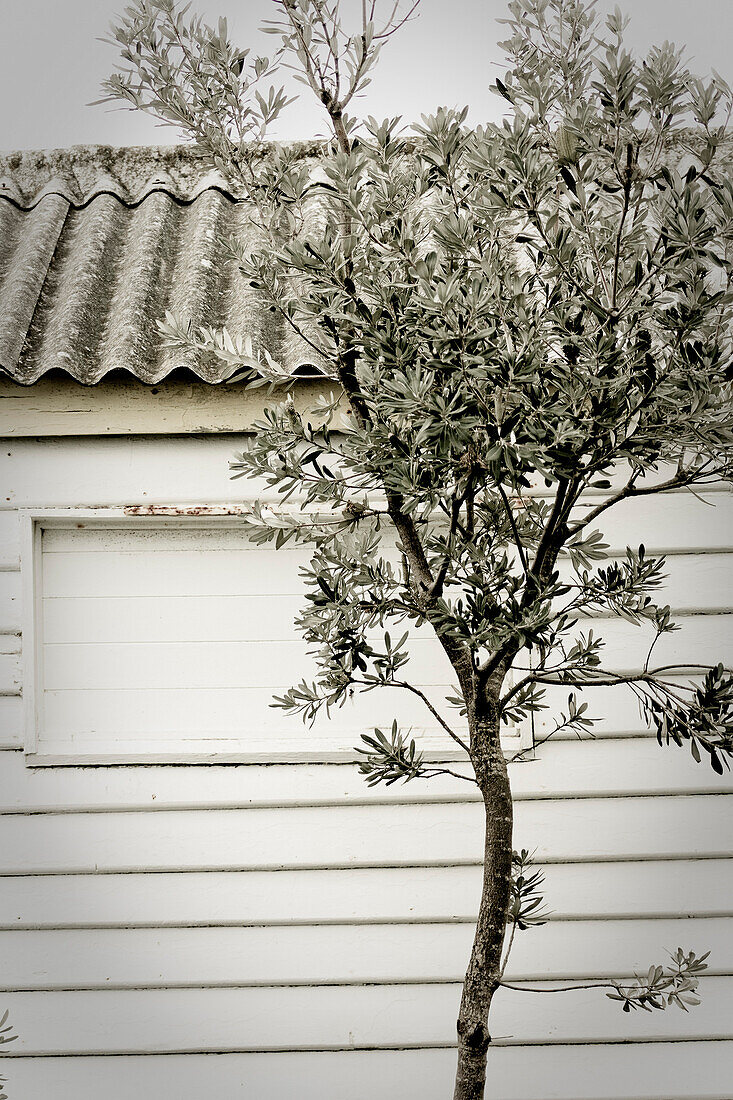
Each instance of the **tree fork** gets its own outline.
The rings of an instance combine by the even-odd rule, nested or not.
[[[485,808],[485,843],[482,892],[472,950],[465,978],[457,1024],[458,1042],[458,1060],[454,1096],[454,1100],[483,1100],[486,1081],[487,1054],[491,1039],[488,1023],[491,1001],[501,979],[501,960],[510,898],[513,840],[513,807],[507,764],[501,747],[498,711],[494,705],[490,721],[480,722],[472,741],[472,760]]]

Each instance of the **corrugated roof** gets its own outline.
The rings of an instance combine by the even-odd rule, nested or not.
[[[94,384],[112,370],[125,369],[147,384],[155,384],[174,370],[185,367],[210,383],[222,380],[222,365],[164,349],[155,323],[169,310],[196,326],[226,326],[234,335],[251,336],[256,347],[265,348],[293,374],[317,373],[309,347],[285,331],[275,315],[264,308],[256,292],[245,285],[234,265],[222,262],[218,241],[235,233],[250,234],[251,207],[240,201],[226,178],[210,170],[204,158],[189,146],[115,149],[99,146],[0,155],[0,367],[17,381],[28,385],[50,370],[62,368],[83,384]],[[303,156],[315,153],[315,147],[303,145]]]
[[[234,336],[251,337],[256,348],[265,349],[294,376],[319,374],[313,351],[263,305],[258,293],[244,283],[234,265],[222,261],[218,240],[236,235],[246,239],[252,232],[252,208],[193,146],[166,147],[79,146],[64,150],[0,154],[0,368],[21,384],[31,384],[48,371],[61,368],[84,384],[94,384],[113,370],[126,370],[145,383],[154,384],[181,367],[211,383],[222,381],[221,363],[164,348],[156,325],[168,310],[195,326],[226,327]],[[688,142],[678,139],[665,150],[670,163],[686,163]],[[301,143],[296,153],[315,162],[320,149],[317,143]],[[721,155],[728,170],[733,160],[733,134],[722,142]]]

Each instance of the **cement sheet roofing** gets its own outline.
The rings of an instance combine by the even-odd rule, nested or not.
[[[251,210],[222,175],[211,171],[203,157],[187,146],[115,149],[98,146],[0,155],[0,368],[21,384],[31,384],[48,371],[61,368],[83,384],[94,384],[113,370],[126,369],[146,384],[154,384],[181,367],[214,384],[223,378],[219,363],[165,349],[156,326],[168,310],[198,326],[226,326],[234,335],[251,336],[256,347],[265,348],[295,376],[320,373],[306,344],[294,337],[263,304],[256,291],[247,286],[233,263],[222,261],[220,239],[251,232]],[[303,157],[316,152],[314,146],[302,146]]]
[[[321,374],[312,349],[265,306],[258,292],[247,286],[233,263],[223,260],[219,241],[236,235],[246,240],[253,231],[253,209],[191,145],[164,147],[79,146],[64,150],[0,154],[0,369],[21,384],[31,384],[48,371],[61,368],[81,383],[93,384],[114,370],[126,370],[146,384],[154,384],[181,367],[214,384],[222,380],[223,368],[217,361],[172,351],[164,346],[156,324],[169,310],[195,327],[226,327],[234,336],[251,337],[256,348],[265,349],[294,377]],[[677,142],[665,151],[669,162],[685,170],[690,151],[685,142]],[[721,146],[725,173],[733,160],[733,135],[727,134]],[[303,142],[296,151],[317,165],[319,145]]]

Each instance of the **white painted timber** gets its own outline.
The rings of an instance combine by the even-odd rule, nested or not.
[[[668,553],[688,549],[706,553],[729,549],[733,541],[733,494],[728,488],[716,492],[693,495],[689,490],[661,495],[656,498],[628,499],[619,503],[591,524],[589,529],[601,529],[609,546],[609,553],[623,553],[627,545],[636,548],[642,541],[649,553]],[[577,518],[582,520],[595,501],[577,508]]]
[[[187,641],[156,643],[45,644],[44,648],[45,686],[55,700],[64,691],[152,691],[162,683],[172,690],[213,690],[264,687],[276,692],[289,682],[287,672],[298,669],[297,676],[311,681],[318,670],[316,660],[308,656],[306,644],[300,640],[199,642]],[[674,663],[684,666],[699,662],[706,665],[730,658],[733,645],[733,615],[679,618],[680,630],[662,637],[654,648],[655,660],[664,665]],[[654,637],[653,632],[624,622],[604,621],[590,625],[594,636],[602,637],[604,666],[612,670],[633,670],[640,668]],[[449,662],[433,638],[414,638],[406,675],[417,685],[442,688],[451,685]],[[48,729],[57,730],[51,710]],[[415,715],[421,713],[415,703]]]
[[[162,689],[139,691],[125,701],[125,706],[114,709],[115,692],[90,689],[82,698],[68,694],[47,692],[48,711],[66,722],[66,728],[72,733],[81,721],[94,719],[100,734],[115,732],[118,753],[140,754],[147,763],[157,756],[176,762],[175,740],[185,741],[191,750],[205,754],[212,764],[226,759],[241,760],[242,753],[232,755],[233,738],[240,733],[243,723],[236,715],[246,713],[249,726],[256,726],[262,735],[260,758],[263,762],[279,759],[287,748],[287,738],[303,738],[303,727],[300,717],[283,718],[282,712],[271,706],[276,690],[264,688],[233,688],[226,692],[202,689],[188,689],[183,706],[175,691]],[[650,730],[629,687],[586,688],[580,695],[596,722],[592,731],[595,739],[650,735]],[[385,691],[370,695],[367,727],[390,725],[394,717],[403,725],[409,725],[416,715],[401,691]],[[334,716],[344,734],[342,745],[348,760],[354,760],[353,748],[365,728],[356,705],[347,704]],[[567,706],[567,688],[550,687],[546,697],[551,709],[535,716],[535,730],[538,738],[555,725],[555,717]],[[307,749],[326,752],[333,744],[333,729],[325,715],[307,730]],[[197,738],[202,728],[214,715],[221,737]],[[80,744],[69,741],[64,746],[72,764]],[[554,742],[577,738],[577,734],[561,731]],[[443,692],[437,691],[433,698],[440,710],[444,705]],[[676,678],[680,684],[692,683],[694,676]],[[411,726],[416,737],[423,736],[420,727]],[[444,712],[449,719],[454,712],[446,708]],[[55,737],[56,746],[62,745],[60,736]]]
[[[675,612],[684,613],[706,611],[718,613],[722,610],[733,608],[733,556],[728,553],[704,554],[676,553],[666,556],[663,572],[665,578],[663,584],[654,591],[655,602],[669,605]],[[560,579],[573,583],[573,574],[569,562],[562,562],[559,567]],[[605,561],[599,561],[598,565],[602,567]]]
[[[396,922],[402,923],[475,921],[481,885],[481,870],[477,862],[471,866],[276,871],[6,876],[0,883],[0,928],[14,928],[227,926]],[[544,866],[545,883],[543,890],[552,920],[676,918],[681,912],[701,916],[729,916],[733,910],[733,859],[695,859],[687,860],[554,864]]]
[[[4,819],[0,871],[5,873],[223,869],[434,864],[476,862],[483,850],[482,807],[476,803],[406,806],[347,806],[270,809],[68,814],[9,815]],[[731,855],[733,848],[733,798],[707,795],[614,799],[576,799],[557,803],[550,814],[544,801],[518,802],[514,840],[517,847],[536,848],[538,861],[588,861],[631,858],[669,858]]]
[[[144,1053],[303,1049],[394,1048],[453,1044],[460,985],[434,983],[423,985],[322,986],[316,987],[80,991],[7,994],[5,999],[19,1037],[12,1054]],[[729,1008],[733,990],[733,977],[708,977],[701,984],[702,1003],[692,1012],[637,1013],[633,1023],[600,989],[531,996],[525,991],[502,990],[495,1000],[492,1034],[497,1045],[715,1039],[730,1039],[733,1030]]]
[[[651,502],[623,501],[593,525],[602,528],[609,543],[606,556],[622,555],[627,545],[638,546],[642,522],[647,553],[679,554],[691,550],[704,555],[725,552],[733,541],[733,494],[726,492],[709,493],[701,498],[686,492],[675,492],[663,496]],[[20,547],[19,520],[17,511],[0,508],[0,569],[15,569],[19,567]],[[250,485],[258,497],[262,493],[253,482],[234,482],[245,490],[240,499],[245,499]],[[225,497],[220,490],[215,502],[223,502]],[[167,441],[168,447],[176,447],[175,441]],[[50,507],[49,502],[43,502],[40,507]],[[285,547],[284,553],[289,552],[291,547]]]
[[[234,517],[213,528],[200,511],[234,512],[253,495],[273,499],[253,482],[228,480],[228,462],[246,436],[11,439],[0,453],[0,682],[16,694],[20,627],[33,639],[32,608],[21,608],[19,507],[58,512],[45,538],[46,598],[35,624],[46,651],[46,768],[19,752],[0,752],[0,984],[3,1002],[20,1037],[6,1064],[12,1100],[157,1097],[177,1093],[254,1100],[442,1100],[451,1090],[455,1017],[480,885],[482,813],[472,786],[452,777],[370,791],[348,763],[271,763],[333,754],[334,728],[323,723],[310,733],[269,706],[272,694],[303,674],[291,620],[300,603],[297,571],[305,552],[245,549]],[[551,915],[547,926],[517,936],[510,972],[517,980],[624,975],[665,959],[665,949],[712,950],[702,1005],[690,1013],[624,1014],[599,989],[560,995],[501,992],[492,1018],[494,1094],[514,1100],[730,1100],[733,1065],[730,930],[733,907],[733,807],[731,774],[719,777],[683,750],[657,748],[628,689],[598,688],[582,692],[598,722],[594,739],[560,739],[510,767],[516,802],[515,846],[536,849]],[[667,552],[669,582],[659,595],[681,614],[682,631],[656,647],[654,661],[730,662],[733,494],[719,491],[626,501],[599,519],[612,555],[643,540],[649,553]],[[361,729],[400,718],[437,753],[437,745],[396,694],[367,695],[365,712],[341,711],[338,759],[351,757]],[[195,426],[182,404],[148,392],[123,425],[112,396],[104,432],[129,431],[158,414],[162,432]],[[579,625],[607,637],[604,665],[629,670],[642,659],[650,634],[600,619]],[[22,698],[0,694],[0,748],[21,746]],[[116,757],[98,750],[113,738],[124,760],[206,760],[207,766],[54,766]],[[70,426],[54,396],[40,423]],[[257,764],[224,765],[242,757],[243,727]],[[567,702],[566,688],[548,691],[555,715]],[[553,716],[539,714],[534,733],[543,737]],[[89,431],[104,402],[83,413]],[[92,751],[78,732],[94,729]],[[285,1053],[204,1053],[281,1049]],[[592,493],[578,515],[601,499]],[[204,408],[190,398],[191,418]]]
[[[254,480],[229,481],[229,461],[246,445],[247,435],[225,434],[195,434],[183,439],[156,438],[152,436],[30,439],[9,440],[0,452],[0,478],[6,489],[0,500],[6,509],[59,507],[208,505],[246,501],[254,495],[277,500],[277,495],[263,493]],[[719,525],[713,510],[686,493],[669,494],[673,505],[645,497],[618,506],[639,518],[620,541],[620,547],[645,541],[648,549],[670,549],[669,535],[676,545],[692,549],[707,549],[714,544],[715,534],[708,537],[707,522],[713,532]],[[679,523],[666,520],[659,544],[654,537],[655,516],[669,507],[675,513],[682,498],[686,501]],[[732,499],[728,490],[717,492],[706,488],[704,496],[718,502],[725,509],[730,509]],[[731,541],[722,527],[723,547],[730,548]],[[595,504],[600,495],[588,494]],[[639,536],[639,523],[645,534]],[[709,518],[688,520],[692,516]]]
[[[314,679],[318,668],[292,626],[304,586],[298,572],[308,560],[304,552],[254,548],[239,529],[141,520],[132,528],[69,520],[70,526],[44,528],[39,520],[41,560],[34,621],[41,620],[34,648],[39,687],[35,751],[40,758],[85,755],[100,759],[130,751],[121,743],[133,740],[141,758],[166,741],[169,751],[227,750],[265,760],[274,748],[263,736],[263,722],[284,741],[278,754],[350,751],[345,731],[369,729],[375,718],[371,698],[357,697],[338,710],[333,721],[320,723],[315,744],[302,727],[271,706],[273,694],[284,694],[294,678]],[[408,675],[439,706],[453,680],[452,670],[436,638],[423,630],[415,633]],[[411,693],[403,693],[396,716],[391,707],[383,716],[423,730],[445,748],[448,740],[427,707]]]
[[[254,482],[230,481],[229,462],[246,445],[247,435],[193,435],[184,440],[157,439],[152,437],[47,439],[41,440],[11,440],[0,451],[0,479],[6,488],[0,500],[6,509],[27,508],[167,505],[230,503],[246,501],[254,494],[261,497],[261,489]]]
[[[28,768],[17,752],[4,761],[0,773],[0,811],[22,813],[28,811],[211,809],[298,805],[321,805],[480,801],[476,786],[449,775],[439,775],[428,781],[368,788],[353,764],[255,765],[210,766],[202,769],[163,766],[133,767],[73,767],[60,771]],[[515,800],[685,792],[733,793],[733,774],[716,775],[706,763],[696,764],[686,747],[659,747],[654,737],[552,742],[537,749],[533,759],[522,759],[509,767]],[[449,766],[468,774],[466,766],[454,760]]]
[[[305,605],[303,586],[298,583],[297,569],[307,564],[306,555],[271,550],[218,553],[210,571],[204,575],[200,554],[160,552],[143,556],[108,551],[100,555],[56,554],[49,556],[45,576],[47,590],[43,610],[43,631],[46,642],[97,644],[141,642],[164,643],[186,637],[195,622],[198,628],[196,641],[221,642],[241,639],[244,626],[251,641],[270,641],[294,636],[294,621]],[[659,592],[679,614],[705,610],[717,613],[733,606],[733,555],[685,555],[667,559],[668,583]],[[249,580],[243,567],[253,566],[255,555],[260,561],[245,592],[242,586]],[[0,574],[9,590],[18,574]],[[118,587],[126,594],[108,595]],[[99,577],[103,566],[107,575]]]
[[[301,1100],[445,1100],[452,1090],[456,1057],[451,1048],[393,1051],[306,1052],[302,1053],[61,1058],[15,1058],[8,1067],[13,1093],[21,1100],[50,1095],[56,1100],[73,1100],[104,1095],[105,1100],[129,1100],[130,1095],[146,1100],[180,1093],[226,1100],[242,1100],[242,1096],[280,1100],[296,1096]],[[490,1088],[506,1100],[726,1100],[733,1075],[733,1042],[702,1042],[536,1047],[529,1051],[507,1046],[492,1048],[489,1060]]]
[[[103,380],[92,386],[82,386],[70,378],[41,378],[31,386],[22,386],[7,380],[0,380],[0,436],[10,438],[57,436],[156,434],[244,431],[251,428],[254,421],[261,417],[266,401],[264,390],[249,390],[239,385],[212,385],[196,379],[188,382],[166,379],[153,386],[143,385],[132,376]],[[294,391],[295,404],[302,409],[311,406],[320,395],[329,396],[334,386],[323,381],[306,382],[300,381]]]
[[[662,636],[655,646],[650,667],[672,664],[685,667],[698,663],[707,666],[721,661],[730,664],[733,658],[733,615],[721,614],[717,615],[680,615],[674,617],[679,629]],[[641,670],[654,637],[654,631],[646,625],[638,626],[619,620],[598,619],[582,621],[569,637],[588,636],[589,631],[604,641],[600,654],[602,667],[619,672]]]
[[[0,991],[70,989],[274,986],[462,981],[475,929],[470,923],[427,924],[311,925],[236,928],[228,927],[0,932]],[[733,974],[733,946],[730,941],[728,920],[718,918],[553,922],[516,936],[506,976],[508,982],[606,978],[625,979],[629,974],[646,971],[662,952],[682,946],[711,952],[710,974]]]
[[[37,669],[42,671],[35,750],[39,761],[73,762],[74,758],[167,760],[176,754],[225,753],[258,759],[280,759],[300,753],[329,756],[346,752],[350,733],[393,719],[425,733],[424,749],[451,748],[431,714],[410,694],[393,703],[395,692],[351,700],[330,722],[322,721],[309,739],[278,710],[272,711],[272,695],[283,694],[294,677],[312,678],[316,667],[292,629],[302,587],[299,571],[306,559],[302,550],[274,551],[252,547],[236,527],[139,520],[135,527],[71,519],[42,531],[42,565],[38,601]],[[727,657],[731,616],[717,614],[707,619],[690,611],[727,607],[727,556],[707,555],[700,570],[694,557],[682,555],[674,559],[682,607],[681,630],[660,640],[655,652],[656,663],[716,662]],[[633,672],[643,664],[653,637],[650,630],[603,619],[584,622],[578,629],[602,634],[604,667]],[[414,632],[408,674],[440,711],[452,672],[437,642],[424,631]],[[268,743],[264,731],[274,732],[279,744]]]

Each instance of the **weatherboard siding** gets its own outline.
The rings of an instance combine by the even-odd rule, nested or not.
[[[451,1096],[456,1054],[446,1047],[419,1050],[226,1054],[222,1055],[146,1056],[16,1059],[11,1066],[16,1093],[28,1097],[43,1095],[50,1083],[65,1090],[54,1095],[77,1098],[103,1094],[109,1100],[164,1096],[177,1081],[194,1095],[215,1097],[219,1100],[240,1100],[243,1096],[274,1098],[378,1100]],[[730,1093],[730,1072],[733,1042],[642,1043],[631,1045],[554,1045],[527,1049],[496,1046],[492,1051],[491,1078],[504,1100],[639,1100],[641,1082],[647,1100],[724,1100]]]
[[[23,616],[20,575],[21,509],[206,507],[225,511],[247,495],[246,482],[227,483],[227,463],[240,437],[195,436],[10,440],[3,447],[0,510],[0,883],[0,1005],[8,1007],[19,1038],[3,1061],[12,1100],[152,1097],[182,1089],[227,1100],[248,1096],[271,1100],[393,1100],[410,1096],[438,1100],[450,1094],[456,1010],[480,886],[481,808],[472,787],[452,778],[370,791],[347,761],[225,765],[215,753],[207,765],[28,767],[24,754],[20,638]],[[599,688],[588,701],[604,717],[593,739],[564,738],[511,767],[519,846],[535,848],[546,867],[550,923],[518,936],[510,975],[533,984],[631,974],[678,946],[712,952],[699,1009],[626,1016],[598,990],[552,996],[504,991],[497,997],[491,1065],[497,1094],[511,1100],[725,1100],[733,1077],[733,955],[733,781],[694,763],[686,750],[659,749],[627,694]],[[688,493],[621,506],[607,530],[613,551],[638,542],[669,554],[669,600],[684,625],[667,652],[694,660],[731,659],[733,496],[717,491],[702,501]],[[598,621],[616,667],[632,667],[640,653],[625,625]],[[260,688],[259,713],[266,717],[266,690]]]

